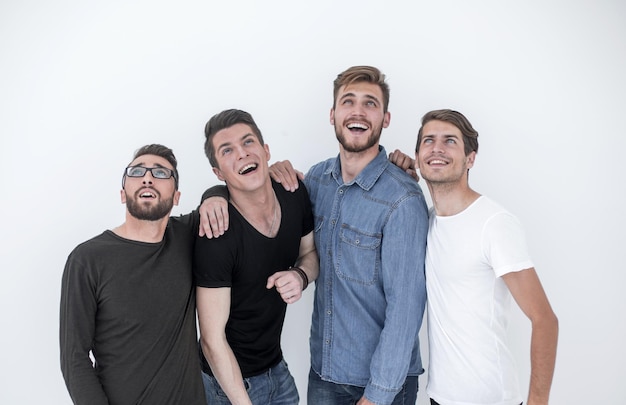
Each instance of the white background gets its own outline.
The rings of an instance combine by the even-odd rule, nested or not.
[[[474,189],[499,201],[523,220],[536,267],[561,324],[559,347],[551,404],[626,404],[624,264],[626,214],[624,171],[626,96],[626,3],[619,1],[366,1],[155,1],[3,0],[0,4],[0,163],[4,186],[0,206],[3,217],[0,250],[0,404],[70,404],[59,368],[58,311],[61,273],[68,253],[79,243],[123,222],[124,208],[119,199],[121,173],[136,149],[147,143],[162,143],[174,149],[180,163],[182,199],[174,214],[194,209],[204,188],[217,182],[203,153],[203,126],[210,116],[226,108],[241,108],[253,114],[271,148],[273,161],[290,158],[302,171],[339,151],[328,117],[332,101],[332,82],[338,73],[351,65],[372,64],[387,74],[391,90],[391,126],[383,132],[382,143],[389,152],[396,148],[412,154],[421,116],[430,109],[453,108],[465,113],[480,133],[480,150],[469,180]],[[290,307],[283,337],[286,358],[305,399],[312,292],[307,290],[304,300]],[[509,331],[524,388],[528,381],[529,321],[515,308]],[[419,404],[425,404],[426,374],[420,381]],[[427,360],[428,349],[424,338],[423,356]]]

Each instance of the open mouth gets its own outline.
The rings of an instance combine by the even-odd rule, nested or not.
[[[350,131],[359,132],[363,132],[368,130],[370,128],[367,124],[359,122],[351,122],[346,125],[346,126]]]
[[[156,193],[152,191],[146,190],[139,193],[139,198],[146,199],[153,199],[157,197]]]
[[[258,166],[256,163],[252,163],[247,165],[246,165],[238,171],[241,176],[252,172],[256,170]]]
[[[440,159],[433,159],[428,162],[428,164],[432,166],[434,165],[436,166],[441,165],[445,165],[449,164],[445,161]]]

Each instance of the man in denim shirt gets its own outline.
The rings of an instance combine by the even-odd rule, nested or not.
[[[314,165],[303,179],[309,192],[315,218],[315,242],[320,258],[320,273],[316,286],[311,332],[311,370],[309,375],[308,404],[415,404],[418,386],[418,375],[423,373],[418,336],[426,300],[424,262],[428,220],[427,207],[420,186],[401,169],[388,161],[385,150],[379,143],[381,131],[389,125],[389,89],[384,76],[377,68],[355,65],[339,75],[334,82],[334,105],[330,112],[330,123],[334,126],[340,149],[339,156]],[[273,166],[273,176],[287,188],[295,186],[293,171],[289,162],[279,162]]]
[[[423,373],[418,336],[426,301],[424,263],[428,222],[427,208],[423,194],[417,182],[387,159],[386,152],[379,142],[382,129],[389,125],[389,88],[382,73],[374,67],[356,65],[339,74],[334,82],[334,104],[330,112],[330,123],[334,126],[340,149],[339,156],[314,165],[303,179],[309,192],[315,219],[315,242],[320,260],[320,273],[316,283],[310,342],[311,348],[311,364],[307,400],[308,405],[416,404],[418,376]],[[204,228],[213,230],[212,237],[219,237],[227,225],[224,208],[217,203],[201,212]],[[272,164],[271,175],[287,189],[297,189],[297,176],[290,163],[286,161]]]

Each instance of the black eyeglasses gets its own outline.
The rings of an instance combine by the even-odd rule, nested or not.
[[[150,168],[142,166],[130,166],[125,169],[126,176],[131,177],[145,177],[146,172],[150,171],[153,177],[159,179],[168,179],[172,177],[176,178],[174,171],[164,167],[154,167]]]
[[[125,169],[125,174],[122,179],[122,188],[124,188],[125,184],[126,177],[135,177],[137,178],[145,176],[146,172],[150,171],[153,177],[159,179],[168,179],[173,177],[175,182],[175,188],[178,189],[178,179],[175,171],[164,167],[154,167],[150,168],[142,166],[130,166]]]

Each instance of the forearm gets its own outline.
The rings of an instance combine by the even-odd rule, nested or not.
[[[309,284],[316,280],[319,274],[319,259],[315,245],[314,240],[313,232],[310,232],[301,239],[298,258],[294,267],[298,267],[305,272]]]
[[[97,376],[87,352],[83,352],[81,349],[68,345],[66,340],[62,337],[61,342],[61,370],[69,393],[75,405],[108,405],[109,401]]]
[[[230,346],[224,341],[217,343],[213,343],[203,339],[202,344],[203,352],[211,368],[212,373],[233,405],[252,405],[244,385],[243,378],[238,363]]]
[[[301,268],[306,274],[308,278],[309,283],[313,283],[317,278],[319,274],[319,260],[316,251],[312,251],[299,258],[296,263],[296,267]]]
[[[108,405],[109,402],[89,356],[94,338],[96,313],[97,309],[95,297],[90,293],[95,287],[89,283],[88,269],[72,255],[68,260],[63,277],[61,295],[59,332],[60,366],[66,386],[74,404],[81,405]]]
[[[537,405],[548,404],[549,396],[554,372],[558,337],[558,321],[555,315],[551,313],[551,316],[533,323],[532,327],[531,344],[531,371],[528,401],[528,405]]]
[[[205,200],[211,197],[219,197],[223,198],[227,200],[229,199],[229,193],[227,188],[225,185],[219,184],[221,185],[216,185],[211,187],[204,192],[201,198],[201,203]]]

